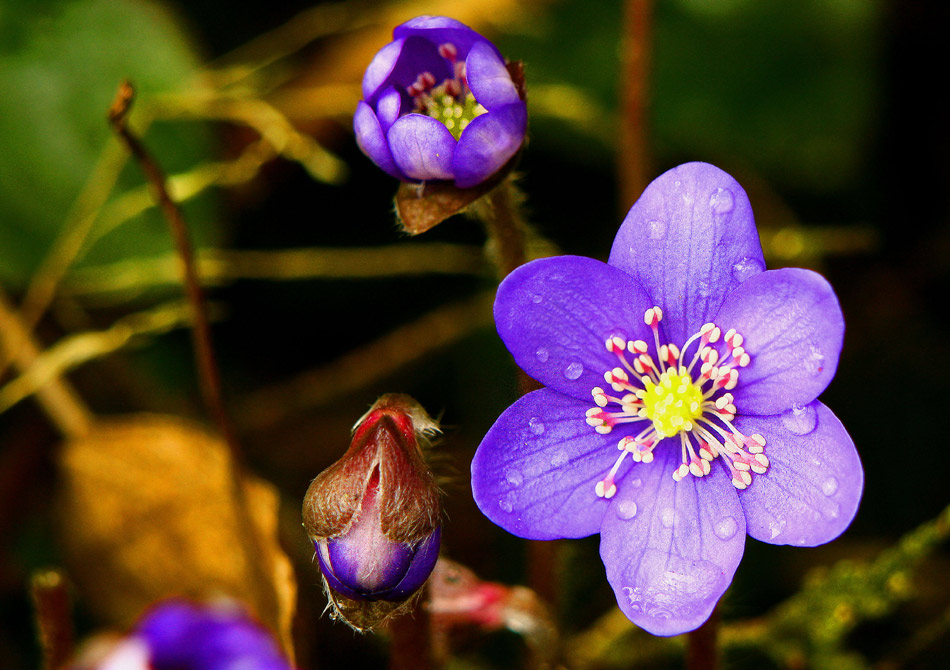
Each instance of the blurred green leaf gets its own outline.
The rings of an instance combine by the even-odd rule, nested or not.
[[[134,80],[144,105],[153,94],[189,86],[198,70],[199,58],[178,22],[158,3],[135,0],[116,2],[109,0],[0,0],[0,143],[0,281],[22,286],[47,252],[103,150],[112,139],[104,115],[122,78]],[[165,227],[154,210],[104,237],[85,258],[93,262],[113,261],[133,255],[152,255],[172,249]],[[167,171],[172,172],[192,166],[207,154],[211,143],[207,126],[156,124],[145,139]],[[118,191],[144,181],[136,166],[128,165],[121,176]],[[210,217],[210,200],[197,201],[189,218],[194,224]]]

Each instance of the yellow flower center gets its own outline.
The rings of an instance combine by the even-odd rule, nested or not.
[[[703,392],[692,380],[688,373],[668,370],[660,375],[658,385],[649,380],[646,381],[642,399],[644,414],[652,421],[655,431],[664,437],[671,437],[682,431],[691,431],[695,421],[703,415]]]

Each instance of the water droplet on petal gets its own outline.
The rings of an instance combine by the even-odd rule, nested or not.
[[[571,362],[567,367],[564,372],[565,377],[570,380],[575,380],[579,378],[582,374],[584,370],[584,366],[579,362]]]
[[[835,519],[839,516],[840,512],[840,505],[833,503],[825,512],[825,516],[830,519]]]
[[[659,240],[664,238],[666,234],[666,225],[665,221],[657,220],[650,220],[648,223],[648,233],[650,238],[654,240]]]
[[[518,471],[512,469],[507,471],[505,475],[507,482],[516,487],[520,486],[523,482],[523,478],[522,474]]]
[[[839,486],[839,482],[835,476],[830,476],[821,483],[821,489],[824,494],[829,497],[833,496],[837,491]]]
[[[732,192],[727,189],[718,188],[712,195],[709,201],[709,205],[713,212],[720,214],[725,214],[731,212],[734,207],[734,197]]]
[[[732,517],[725,517],[715,524],[714,531],[716,536],[725,541],[731,539],[736,534],[738,527],[737,521]]]
[[[752,276],[765,270],[763,263],[757,259],[748,257],[744,257],[732,265],[732,277],[739,282],[743,282]]]
[[[533,417],[528,421],[528,425],[531,431],[536,435],[541,435],[545,432],[545,427],[543,423],[539,417]]]
[[[617,516],[621,519],[628,520],[634,517],[638,510],[637,504],[634,501],[624,500],[618,502],[615,506]]]
[[[500,499],[498,502],[499,507],[506,513],[510,513],[513,509],[513,505],[511,501],[507,499]]]
[[[661,522],[664,527],[669,528],[673,526],[675,518],[675,514],[672,508],[667,507],[661,510],[660,515]]]
[[[536,356],[539,362],[544,363],[548,360],[549,356],[549,350],[543,347],[539,347],[536,352]]]
[[[790,432],[796,435],[805,435],[811,432],[815,429],[817,422],[817,413],[813,405],[802,406],[795,403],[791,409],[783,413],[781,419],[784,426]]]
[[[638,488],[643,485],[642,484],[642,480],[639,478],[635,478],[630,482],[630,486],[635,487],[633,488]]]
[[[536,294],[532,296],[532,302],[536,304],[538,304],[542,302],[543,298],[540,294]]]
[[[675,188],[678,189],[682,186],[682,184],[681,180],[675,180],[674,185]]]

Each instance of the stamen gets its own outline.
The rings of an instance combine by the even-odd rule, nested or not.
[[[654,356],[650,355],[648,342],[614,335],[604,341],[605,349],[617,357],[619,365],[604,372],[604,380],[617,395],[613,395],[600,386],[591,390],[594,406],[586,412],[586,420],[598,433],[607,434],[619,425],[647,420],[648,425],[635,436],[623,436],[616,446],[622,452],[607,475],[594,487],[598,497],[611,498],[616,492],[615,477],[628,452],[636,463],[651,463],[654,459],[654,450],[665,438],[679,437],[681,461],[672,474],[677,482],[690,475],[700,478],[710,474],[713,461],[719,458],[729,470],[733,485],[740,490],[752,484],[753,476],[766,473],[771,463],[763,451],[767,440],[760,434],[745,435],[732,424],[737,412],[734,395],[730,391],[737,386],[741,369],[751,364],[751,355],[743,348],[744,337],[733,328],[724,333],[713,323],[706,323],[681,346],[660,341],[659,324],[664,316],[661,307],[654,306],[644,312],[644,323],[652,330]],[[696,350],[688,357],[689,348],[695,344]],[[722,340],[720,348],[711,346]]]

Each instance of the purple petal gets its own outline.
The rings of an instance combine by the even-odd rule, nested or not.
[[[496,524],[518,536],[533,539],[546,539],[583,537],[598,532],[608,501],[595,495],[595,483],[605,476],[617,458],[616,437],[597,434],[585,421],[585,412],[593,404],[580,401],[548,389],[542,389],[523,396],[500,416],[481,443],[472,462],[472,488],[475,501],[483,513]]]
[[[456,185],[461,188],[469,188],[478,184],[491,176],[506,164],[520,148],[524,139],[527,121],[525,104],[519,100],[512,104],[478,116],[465,128],[460,137],[453,162],[453,169],[456,179]]]
[[[607,351],[605,343],[609,337],[619,336],[629,340],[642,339],[651,343],[653,335],[642,319],[644,312],[650,305],[645,292],[634,279],[622,271],[590,258],[573,256],[562,256],[532,261],[516,269],[499,286],[493,311],[498,333],[520,367],[543,384],[588,403],[592,407],[591,392],[593,388],[606,386],[603,374],[619,365],[617,356]]]
[[[354,129],[357,143],[361,150],[379,167],[392,176],[402,180],[407,179],[395,162],[378,119],[368,104],[360,101],[354,115]]]
[[[631,621],[652,634],[665,636],[683,633],[697,628],[709,617],[716,603],[729,585],[743,553],[745,533],[745,521],[737,495],[723,466],[715,462],[710,474],[700,479],[689,476],[677,483],[670,475],[680,462],[680,450],[673,440],[667,440],[657,448],[655,461],[649,464],[634,464],[618,487],[618,491],[604,519],[600,552],[619,606]]]
[[[842,345],[844,328],[843,317],[833,290],[823,277],[809,270],[791,268],[765,272],[757,275],[736,289],[727,299],[714,321],[725,332],[732,327],[744,337],[743,346],[752,359],[749,366],[740,370],[738,385],[733,392],[735,403],[742,414],[774,414],[790,408],[795,404],[804,405],[815,399],[826,387],[835,373]]]
[[[520,103],[524,106],[503,60],[488,42],[479,42],[473,46],[466,59],[466,75],[468,84],[476,100],[490,112],[501,107],[515,103]]]
[[[441,122],[431,117],[415,113],[400,117],[392,126],[388,135],[389,145],[396,163],[409,179],[422,181],[435,180],[447,180],[453,178],[452,165],[453,156],[456,148],[456,140]]]
[[[398,91],[393,87],[389,87],[379,96],[379,100],[376,106],[376,114],[381,128],[384,135],[386,135],[394,122],[399,118],[403,107],[402,102],[402,97]]]
[[[409,36],[394,41],[380,49],[368,66],[363,78],[362,85],[363,99],[375,108],[381,94],[390,87],[394,87],[403,98],[404,105],[408,107],[411,101],[406,90],[422,72],[430,72],[435,76],[437,84],[453,76],[452,69],[447,61],[439,55],[437,45],[420,37]]]
[[[464,60],[474,44],[480,42],[486,42],[497,54],[497,48],[477,32],[457,20],[441,16],[419,16],[408,21],[395,28],[393,32],[394,38],[413,36],[422,37],[437,46],[447,43],[453,44],[457,50],[459,59]]]
[[[613,243],[609,263],[628,272],[638,279],[649,292],[654,303],[664,310],[665,333],[673,343],[680,344],[716,314],[726,295],[742,282],[763,270],[765,266],[750,204],[744,190],[732,177],[714,166],[703,163],[688,163],[666,172],[651,183],[627,215]]]
[[[863,490],[863,470],[852,440],[837,417],[819,401],[802,408],[797,408],[783,415],[737,417],[735,421],[737,428],[747,434],[759,433],[766,438],[765,453],[771,462],[766,474],[755,475],[750,486],[738,494],[745,514],[749,534],[756,539],[773,544],[819,545],[834,539],[846,529],[855,515]]]
[[[289,670],[290,666],[283,658],[276,643],[264,629],[235,606],[221,604],[201,605],[172,600],[159,605],[143,618],[135,630],[147,640],[152,653],[150,666],[157,669],[170,668],[217,670],[238,667],[252,667],[264,670]]]

